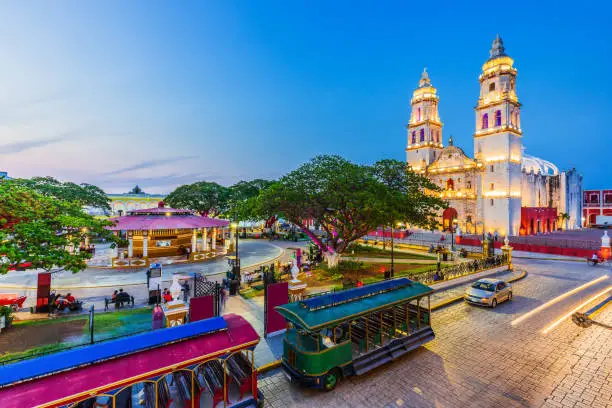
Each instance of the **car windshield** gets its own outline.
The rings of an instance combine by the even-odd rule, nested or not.
[[[478,289],[486,291],[491,291],[492,293],[495,289],[495,285],[491,283],[485,282],[475,282],[472,286],[472,288]]]

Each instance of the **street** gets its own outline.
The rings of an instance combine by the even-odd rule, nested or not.
[[[538,260],[519,260],[516,265],[527,270],[530,275],[513,285],[514,299],[490,310],[460,303],[433,313],[432,318],[436,339],[406,356],[360,377],[344,379],[334,391],[328,393],[301,388],[287,382],[281,371],[275,371],[259,382],[269,407],[303,406],[362,407],[508,407],[520,406],[539,407],[612,407],[612,331],[594,326],[584,330],[573,324],[569,317],[545,334],[541,332],[581,303],[612,285],[612,278],[601,280],[528,316],[514,325],[512,321],[570,290],[611,273],[606,267],[588,267],[585,263]],[[598,320],[612,322],[612,307],[599,314]]]

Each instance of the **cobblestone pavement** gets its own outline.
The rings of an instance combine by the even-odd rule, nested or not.
[[[513,326],[511,320],[568,291],[605,274],[612,274],[609,269],[592,267],[573,262],[556,262],[537,260],[522,260],[515,263],[529,272],[529,277],[513,284],[515,298],[492,309],[457,304],[433,313],[432,318],[436,339],[406,356],[362,376],[344,379],[334,391],[328,393],[302,388],[288,382],[280,371],[270,372],[259,383],[266,397],[266,405],[272,407],[500,407],[612,407],[612,331],[600,327],[580,328],[567,319],[545,335],[543,329],[589,298],[612,284],[612,278],[600,282],[558,302]],[[598,315],[599,320],[612,324],[612,310],[607,310]]]

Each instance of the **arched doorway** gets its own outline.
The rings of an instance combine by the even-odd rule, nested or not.
[[[446,231],[450,231],[452,226],[453,220],[457,219],[458,214],[455,208],[450,207],[446,209],[445,209],[443,213],[443,229]]]
[[[447,190],[451,190],[450,191],[454,190],[454,180],[451,178],[449,178],[446,183],[447,187]]]

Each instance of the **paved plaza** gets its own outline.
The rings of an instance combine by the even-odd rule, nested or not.
[[[333,391],[328,393],[305,389],[289,383],[280,371],[270,373],[259,382],[271,407],[467,407],[612,407],[612,331],[600,327],[580,328],[567,319],[545,335],[542,330],[570,310],[612,284],[609,278],[556,303],[514,326],[511,321],[553,298],[594,279],[611,273],[610,269],[589,267],[581,263],[538,260],[520,260],[516,265],[529,271],[528,277],[514,284],[514,299],[493,309],[474,307],[461,303],[434,312],[432,319],[436,339],[425,346],[390,364],[381,367],[363,376],[346,379]],[[598,320],[612,322],[612,307],[598,315]]]

